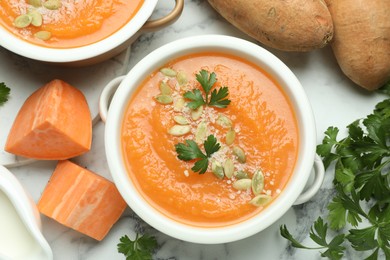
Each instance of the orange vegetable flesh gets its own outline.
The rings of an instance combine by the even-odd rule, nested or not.
[[[64,225],[91,237],[99,241],[103,239],[122,214],[127,205],[112,182],[67,160],[59,162],[44,191],[38,203],[38,208],[41,213],[55,220]]]
[[[82,92],[76,88],[61,80],[53,80],[33,93],[23,104],[16,117],[9,133],[5,147],[5,151],[18,155],[30,158],[52,160],[59,160],[66,159],[80,155],[90,150],[92,138],[92,123],[90,111],[86,100]]]
[[[164,77],[161,72],[155,72],[141,84],[129,102],[122,126],[122,150],[128,173],[145,200],[162,213],[176,221],[196,226],[215,227],[233,224],[249,218],[260,212],[265,207],[256,207],[248,203],[254,196],[251,191],[238,191],[233,188],[230,180],[217,178],[209,171],[202,175],[190,171],[195,161],[185,162],[178,159],[174,145],[195,138],[190,134],[178,137],[170,135],[167,130],[175,124],[173,118],[175,114],[167,106],[155,103],[153,97],[160,94],[159,85]],[[203,69],[216,73],[218,81],[215,87],[228,86],[231,103],[226,109],[217,110],[231,118],[237,131],[236,138],[233,145],[239,145],[244,149],[247,158],[246,167],[252,175],[256,169],[261,169],[265,176],[265,190],[275,198],[287,183],[293,170],[297,158],[299,138],[297,124],[293,109],[286,96],[276,82],[260,68],[238,57],[215,53],[203,53],[196,55],[186,56],[173,61],[165,66],[178,71],[185,71],[191,86],[201,88],[194,75]],[[219,143],[223,143],[225,136],[222,131],[227,131],[214,126],[220,132],[215,134]]]
[[[21,38],[29,42],[42,46],[60,48],[67,48],[83,46],[102,40],[117,31],[133,18],[144,2],[143,0],[85,0],[81,1],[71,0],[61,1],[62,5],[58,10],[49,10],[43,7],[35,8],[26,1],[11,0],[0,1],[0,25]],[[43,15],[43,22],[42,26],[35,26],[31,25],[25,28],[18,29],[14,25],[15,18],[22,14],[26,14],[31,9],[35,9]],[[41,40],[33,36],[39,31],[47,31],[51,33],[52,37],[48,40]]]

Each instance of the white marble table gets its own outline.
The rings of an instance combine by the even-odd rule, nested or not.
[[[156,236],[159,246],[155,254],[155,259],[238,259],[242,260],[263,259],[320,259],[318,251],[303,251],[290,248],[285,240],[279,235],[279,226],[284,224],[305,243],[311,244],[308,234],[312,222],[319,216],[325,216],[327,204],[333,194],[332,179],[332,172],[328,171],[323,185],[318,195],[303,205],[293,207],[273,225],[262,232],[241,241],[218,245],[205,245],[188,243],[174,239],[158,232],[143,222],[128,208],[106,238],[101,242],[97,242],[42,215],[43,233],[51,246],[56,260],[90,260],[125,259],[116,249],[120,237],[126,234],[134,239],[135,232],[145,232]],[[349,81],[340,71],[329,47],[308,53],[288,53],[269,49],[292,69],[302,83],[312,105],[317,125],[318,143],[322,141],[323,133],[329,125],[338,126],[343,132],[347,124],[370,113],[378,101],[384,99],[382,95],[369,93],[359,88]],[[132,45],[130,59],[125,55],[92,68],[86,68],[75,80],[90,95],[89,102],[92,107],[97,107],[97,97],[102,87],[111,79],[126,72],[145,55],[162,45],[173,40],[193,35],[208,34],[226,34],[251,40],[225,21],[210,7],[206,0],[186,0],[183,14],[177,22],[169,27],[154,33],[145,33]],[[15,56],[4,49],[0,49],[0,54],[7,58],[0,59],[0,63],[4,69],[0,70],[0,82],[5,81],[12,89],[12,100],[0,109],[1,118],[9,119],[13,116],[5,112],[13,102],[21,102],[20,93],[31,92],[33,88],[39,87],[38,83],[48,80],[45,73],[47,66]],[[10,168],[32,197],[37,202],[57,162],[35,162],[23,166]],[[74,161],[107,178],[112,180],[106,162],[103,142],[104,124],[100,122],[94,126],[92,150]],[[160,1],[153,17],[158,17],[168,12],[173,5],[173,1]],[[53,77],[72,77],[68,69],[57,69],[53,72]],[[345,259],[355,259],[360,257],[352,252],[348,252]],[[98,70],[104,71],[104,76],[97,80],[95,75]],[[2,128],[0,132],[2,136],[8,135],[6,129]],[[32,87],[23,83],[30,78]],[[91,83],[91,89],[83,86],[87,83]]]

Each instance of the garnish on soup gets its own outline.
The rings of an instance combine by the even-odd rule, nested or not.
[[[209,135],[203,144],[204,148],[206,154],[203,153],[196,142],[192,140],[185,140],[186,144],[180,143],[176,144],[175,147],[179,159],[185,161],[190,161],[195,159],[199,159],[194,165],[191,169],[195,172],[199,172],[199,174],[205,173],[208,167],[209,163],[209,159],[213,153],[218,151],[220,148],[220,146],[216,139],[213,135]]]

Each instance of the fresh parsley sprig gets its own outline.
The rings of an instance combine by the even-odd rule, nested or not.
[[[133,241],[127,235],[120,237],[120,242],[117,246],[118,248],[118,252],[124,254],[127,260],[152,260],[152,254],[158,245],[155,237],[145,234],[140,236],[137,232],[136,237]]]
[[[178,155],[177,157],[181,160],[186,161],[197,160],[191,170],[195,172],[199,172],[199,174],[204,174],[207,170],[209,163],[209,159],[212,154],[218,151],[221,147],[214,135],[209,135],[203,144],[205,153],[203,153],[196,142],[192,140],[185,140],[185,143],[179,143],[175,145],[175,149]]]
[[[0,106],[4,104],[7,100],[8,101],[9,96],[10,92],[10,88],[7,87],[4,82],[0,82]]]
[[[369,251],[370,255],[366,259],[378,259],[381,252],[385,255],[386,259],[390,259],[390,98],[377,104],[372,114],[363,119],[354,121],[347,127],[348,131],[347,137],[338,140],[339,129],[335,127],[329,127],[326,131],[322,144],[317,146],[317,153],[322,157],[326,169],[333,163],[335,167],[333,183],[336,189],[336,195],[328,205],[328,215],[329,228],[335,230],[340,234],[333,238],[328,244],[325,239],[328,228],[328,224],[324,224],[320,216],[314,224],[314,229],[318,234],[323,233],[318,237],[314,236],[313,227],[309,237],[327,251],[320,254],[331,259],[340,259],[344,253],[343,243],[348,243],[357,251]],[[280,228],[281,235],[290,241],[293,247],[309,249],[318,249],[303,246],[289,233],[285,225]],[[390,95],[390,83],[383,87],[382,92]],[[346,228],[349,223],[353,228]]]
[[[344,241],[344,234],[337,235],[329,242],[327,242],[327,236],[328,226],[320,216],[311,228],[310,233],[310,238],[321,247],[308,247],[303,245],[292,236],[285,225],[280,227],[280,232],[282,236],[290,241],[293,247],[304,249],[318,249],[316,250],[324,249],[328,249],[320,254],[323,257],[327,257],[331,259],[341,259],[343,255],[345,248],[342,244]]]
[[[203,105],[213,106],[219,108],[225,108],[229,105],[231,101],[227,98],[229,94],[228,87],[222,87],[217,90],[215,89],[211,91],[214,85],[217,81],[216,75],[213,71],[211,74],[205,70],[201,70],[196,76],[197,81],[199,82],[205,94],[204,98],[202,92],[198,89],[193,89],[195,90],[185,92],[183,96],[191,101],[187,103],[187,106],[192,109],[196,109]]]

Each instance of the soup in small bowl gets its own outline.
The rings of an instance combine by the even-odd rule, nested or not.
[[[184,0],[177,0],[176,5],[172,12],[165,17],[153,22],[147,22],[157,4],[158,0],[111,0],[107,1],[97,0],[78,1],[70,0],[28,0],[24,1],[14,0],[0,1],[0,44],[11,51],[26,57],[42,61],[67,64],[86,64],[95,63],[113,56],[128,47],[141,30],[158,29],[175,21],[179,16],[183,8]]]
[[[295,203],[307,200],[318,190],[323,178],[323,168],[320,160],[315,160],[315,126],[309,103],[299,82],[290,70],[272,54],[253,43],[227,36],[208,35],[188,38],[173,42],[154,51],[135,66],[121,82],[113,97],[108,114],[103,111],[102,116],[106,121],[105,143],[108,163],[114,180],[119,190],[131,208],[150,225],[169,235],[183,240],[200,243],[221,243],[237,240],[263,230],[279,218]],[[314,166],[315,170],[315,184],[302,194]],[[101,97],[107,97],[110,91],[104,91]],[[107,89],[115,89],[115,84],[109,85]]]

